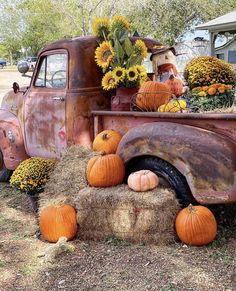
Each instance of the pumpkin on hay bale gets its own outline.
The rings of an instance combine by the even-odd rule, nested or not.
[[[122,137],[119,133],[113,130],[105,130],[101,132],[100,132],[95,138],[93,142],[93,150],[96,151],[100,152],[104,152],[107,154],[115,154],[119,143]]]

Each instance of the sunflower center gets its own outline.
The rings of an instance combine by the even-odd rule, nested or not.
[[[110,77],[109,79],[108,77],[107,83],[110,84],[114,83],[115,81],[116,80],[112,77]]]
[[[135,74],[132,70],[130,73],[129,71],[129,77],[133,78],[134,76],[135,78]]]
[[[122,71],[117,71],[116,74],[119,78],[120,77],[122,76]]]
[[[105,61],[107,61],[110,55],[111,56],[112,55],[111,51],[107,49],[107,50],[104,51],[102,56],[102,60]]]

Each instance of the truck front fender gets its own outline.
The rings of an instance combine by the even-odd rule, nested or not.
[[[126,164],[133,158],[145,155],[154,156],[158,157],[170,163],[182,173],[185,177],[191,190],[193,196],[198,202],[203,204],[236,202],[236,181],[235,177],[236,161],[236,144],[229,138],[207,130],[191,126],[165,122],[155,122],[136,127],[128,131],[123,137],[116,152],[122,157]]]
[[[0,109],[0,151],[2,152],[4,163],[6,168],[10,170],[14,170],[22,161],[28,158],[28,156],[25,150],[24,141],[19,121],[18,122],[17,116],[10,112],[4,109]]]

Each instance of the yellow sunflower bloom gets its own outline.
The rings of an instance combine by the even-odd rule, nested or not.
[[[127,78],[129,81],[133,81],[137,80],[138,76],[138,72],[136,68],[134,67],[136,66],[134,66],[130,67],[127,71],[126,69],[126,74]]]
[[[142,66],[141,65],[138,65],[134,66],[138,73],[140,80],[145,81],[147,80],[147,73],[146,69]]]
[[[112,60],[114,55],[114,52],[111,43],[107,41],[105,41],[100,44],[100,45],[95,51],[95,60],[98,66],[99,66],[106,69],[108,67]]]
[[[93,35],[99,37],[104,37],[104,34],[106,37],[109,33],[110,21],[108,18],[97,18],[93,21],[92,26]]]
[[[134,45],[134,50],[135,54],[140,55],[144,58],[148,57],[147,56],[147,48],[145,44],[142,40],[136,40],[136,41]]]
[[[111,31],[115,31],[113,30],[118,29],[129,30],[130,28],[130,24],[127,18],[123,16],[114,16],[111,21]]]
[[[119,67],[119,66],[115,68],[112,72],[115,79],[116,83],[121,82],[124,80],[125,76],[125,69],[121,67]]]
[[[110,71],[108,71],[104,76],[102,79],[102,85],[103,89],[108,90],[116,88],[117,84],[114,76],[112,72]]]

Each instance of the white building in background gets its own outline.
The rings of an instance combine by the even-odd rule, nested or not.
[[[183,72],[186,65],[192,58],[199,56],[203,56],[210,55],[210,50],[209,41],[205,39],[202,37],[197,37],[190,41],[188,41],[180,42],[175,45],[174,46],[177,54],[176,61],[178,71],[181,73]]]
[[[225,61],[233,65],[235,70],[236,68],[236,37],[233,38],[223,45],[215,49],[215,55],[216,57]]]

